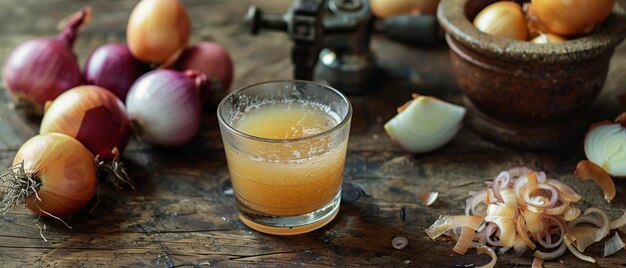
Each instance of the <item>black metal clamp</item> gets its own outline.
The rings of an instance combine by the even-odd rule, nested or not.
[[[252,34],[258,34],[261,29],[277,30],[286,32],[294,42],[291,56],[294,67],[294,79],[323,81],[347,93],[363,92],[375,77],[376,63],[374,55],[370,48],[370,41],[373,33],[384,33],[389,37],[396,40],[418,46],[432,46],[441,43],[443,39],[443,32],[433,16],[418,16],[410,15],[393,17],[383,20],[377,19],[371,12],[368,0],[294,0],[288,11],[283,15],[266,14],[259,8],[253,5],[249,8],[245,18]]]

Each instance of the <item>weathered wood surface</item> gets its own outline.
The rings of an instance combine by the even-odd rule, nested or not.
[[[452,252],[453,242],[445,239],[429,240],[423,232],[440,214],[462,214],[467,192],[483,189],[485,179],[509,167],[523,165],[545,171],[551,176],[569,183],[585,197],[578,205],[582,208],[597,206],[607,211],[613,219],[622,214],[626,205],[626,182],[617,182],[617,197],[611,206],[605,204],[600,191],[590,182],[582,182],[572,175],[576,162],[584,157],[581,144],[546,152],[520,152],[497,146],[481,139],[466,128],[447,146],[431,154],[412,155],[394,147],[381,126],[395,114],[395,107],[407,100],[412,92],[435,95],[458,103],[459,95],[450,72],[447,48],[418,50],[377,36],[373,46],[383,67],[391,71],[389,76],[381,77],[381,89],[368,94],[350,97],[355,110],[344,179],[363,187],[368,195],[351,204],[343,204],[339,215],[330,225],[308,234],[289,237],[264,235],[246,228],[236,217],[233,198],[221,192],[228,174],[213,105],[206,108],[201,132],[191,144],[178,149],[161,149],[133,140],[123,157],[138,185],[137,190],[116,192],[103,187],[100,194],[100,203],[92,213],[82,212],[71,220],[72,230],[53,220],[41,219],[48,242],[42,240],[34,223],[37,218],[24,208],[18,208],[0,218],[0,267],[56,266],[61,267],[99,266],[103,267],[248,266],[338,266],[423,267],[460,266],[485,263],[489,259],[471,250],[465,257]],[[268,11],[283,12],[291,1],[218,1],[184,0],[193,20],[193,40],[217,40],[230,50],[236,65],[235,87],[265,80],[290,78],[289,41],[283,33],[265,33],[250,37],[240,20],[248,5],[255,2]],[[10,50],[24,40],[38,36],[54,34],[56,22],[87,3],[94,9],[94,18],[74,46],[81,61],[97,46],[112,41],[124,41],[127,18],[136,1],[2,0],[0,4],[0,61],[4,63]],[[8,167],[20,145],[38,132],[38,120],[25,118],[9,109],[7,92],[0,90],[0,167]],[[626,43],[616,50],[604,92],[594,110],[594,117],[608,119],[620,111],[615,95],[626,90]],[[547,262],[544,267],[626,267],[626,254],[622,251],[608,258],[598,257],[595,265],[582,262],[568,253],[558,262]],[[532,261],[530,253],[518,258],[512,252],[499,257],[498,267],[528,266]],[[441,196],[431,208],[423,206],[416,195],[420,190],[439,191]],[[409,238],[409,246],[401,251],[391,247],[391,241],[396,235]],[[602,256],[603,245],[597,244],[588,249],[589,255]]]

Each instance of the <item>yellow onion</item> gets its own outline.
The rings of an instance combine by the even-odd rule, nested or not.
[[[435,15],[439,0],[370,0],[371,10],[377,17],[382,18],[386,18],[392,16],[410,13],[430,14]]]
[[[567,41],[567,39],[557,35],[546,33],[542,33],[531,40],[532,43],[541,44],[554,44],[563,43]]]
[[[476,28],[482,32],[493,35],[524,41],[528,39],[529,35],[524,13],[521,6],[514,2],[503,1],[499,2],[496,2],[483,9],[474,19],[473,23]]]
[[[532,8],[534,13],[541,23],[546,28],[552,33],[567,36],[573,36],[590,33],[595,27],[603,22],[607,18],[611,11],[614,4],[615,0],[532,0]]]
[[[129,48],[134,57],[146,63],[166,67],[175,62],[180,55],[186,48],[188,43],[191,30],[190,19],[183,5],[177,0],[143,0],[136,5],[131,14],[128,22],[127,31],[127,40]]]
[[[96,166],[93,155],[78,141],[71,137],[58,133],[48,133],[34,136],[21,146],[16,155],[9,173],[0,177],[4,187],[0,187],[0,190],[6,190],[3,201],[5,214],[12,207],[19,204],[24,204],[31,210],[40,215],[59,219],[68,218],[80,211],[92,198],[96,189]]]
[[[55,132],[65,134],[74,138],[84,145],[96,158],[99,170],[108,173],[107,179],[116,187],[121,188],[121,182],[133,187],[120,158],[129,140],[132,131],[130,121],[123,103],[112,92],[98,86],[84,85],[69,90],[60,95],[52,102],[47,103],[46,111],[41,123],[40,134]]]
[[[120,156],[128,143],[131,132],[130,120],[127,114],[123,103],[111,92],[106,89],[97,86],[86,85],[76,87],[65,92],[48,105],[40,127],[40,133],[58,132],[68,135],[78,140],[96,156],[103,160],[113,159]]]

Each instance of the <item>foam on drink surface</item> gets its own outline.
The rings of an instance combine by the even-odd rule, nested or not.
[[[301,138],[314,135],[329,130],[338,124],[339,120],[338,116],[330,111],[329,107],[314,103],[289,101],[291,102],[284,102],[262,103],[258,105],[249,107],[243,114],[237,115],[232,123],[233,127],[244,133],[261,138],[276,139],[292,139]]]

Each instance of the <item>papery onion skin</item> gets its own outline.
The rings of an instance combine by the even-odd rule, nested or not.
[[[125,100],[128,92],[134,81],[149,70],[149,66],[133,57],[126,44],[118,43],[110,43],[101,46],[95,49],[88,58],[85,64],[84,73],[84,77],[85,83],[102,87],[111,91],[121,100]]]
[[[42,201],[37,200],[35,195],[28,196],[26,204],[29,209],[43,216],[51,216],[43,212],[62,218],[68,218],[80,211],[93,197],[96,187],[96,167],[93,155],[78,141],[66,135],[58,133],[48,133],[33,137],[21,146],[14,159],[13,166],[23,162],[24,171],[41,180],[41,185],[37,192]]]
[[[474,19],[473,23],[476,28],[482,32],[493,35],[523,41],[527,41],[529,34],[524,14],[520,5],[514,2],[504,1],[500,1],[492,4],[483,9]]]
[[[30,40],[20,44],[11,52],[3,68],[2,76],[7,86],[8,91],[19,105],[25,103],[29,106],[26,112],[41,116],[46,101],[52,100],[65,91],[81,84],[82,77],[75,53],[71,50],[80,28],[85,24],[91,12],[90,8],[85,8],[70,17],[64,29],[54,38],[39,38]]]
[[[575,174],[584,180],[592,180],[603,190],[605,199],[609,204],[615,196],[616,192],[615,185],[613,181],[606,171],[599,166],[590,161],[586,160],[582,160],[577,164]]]
[[[129,48],[133,55],[138,59],[148,64],[159,66],[166,67],[174,63],[187,46],[191,31],[191,25],[189,16],[184,6],[177,0],[142,0],[134,8],[130,16],[127,27],[127,40]]]
[[[63,133],[78,140],[102,160],[109,160],[119,156],[124,150],[128,142],[132,129],[123,103],[111,92],[103,88],[96,86],[85,85],[74,88],[62,94],[50,104],[42,120],[40,130],[41,134],[53,132]]]
[[[205,74],[207,78],[212,83],[211,87],[212,91],[217,90],[227,92],[231,85],[233,79],[234,69],[233,62],[228,51],[221,45],[215,42],[204,41],[196,44],[187,49],[178,60],[176,64],[176,69],[180,71],[191,69],[199,71]],[[204,102],[208,99],[210,94],[203,94],[202,98]],[[207,91],[206,93],[211,93]]]
[[[462,230],[459,238],[453,249],[453,251],[461,255],[463,255],[467,252],[475,235],[475,229],[473,229],[469,227],[461,227]]]
[[[445,216],[441,215],[430,227],[425,230],[426,234],[432,239],[436,238],[448,230],[457,227],[468,227],[475,230],[483,223],[482,217],[472,216]]]
[[[593,258],[587,255],[585,255],[580,252],[575,248],[573,247],[572,242],[566,235],[564,239],[565,240],[564,243],[572,254],[573,254],[580,259],[586,261],[593,263],[596,263],[596,260]]]
[[[153,144],[169,147],[180,146],[190,141],[199,129],[201,116],[201,100],[199,95],[202,90],[207,90],[205,76],[197,71],[183,73],[170,70],[156,70],[146,74],[138,79],[131,88],[126,101],[128,114],[139,137]]]
[[[542,24],[552,33],[565,36],[575,36],[590,33],[595,27],[603,22],[610,15],[615,0],[578,0],[574,1],[570,0],[532,0],[532,8],[534,13]]]

